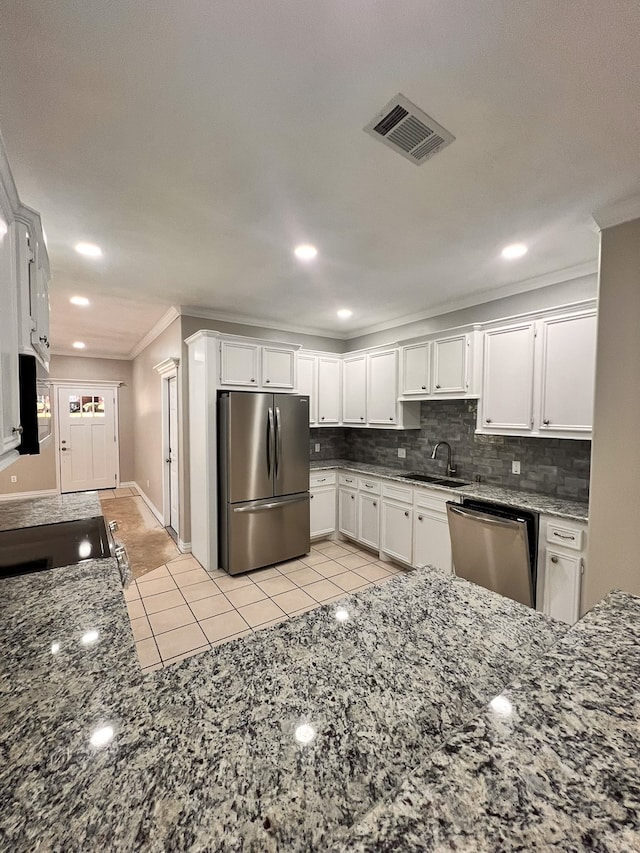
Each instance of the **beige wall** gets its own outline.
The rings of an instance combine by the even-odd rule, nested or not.
[[[285,331],[249,325],[195,317],[186,316],[182,317],[183,340],[200,330],[214,330],[222,333],[239,335],[300,345],[307,349],[328,352],[344,352],[347,348],[347,341],[332,338]]]
[[[601,240],[595,409],[592,452],[589,522],[589,550],[583,590],[583,610],[588,609],[614,587],[640,595],[640,395],[638,391],[638,372],[640,368],[640,219],[603,230]]]
[[[125,482],[132,480],[134,471],[132,373],[131,362],[123,360],[62,356],[52,355],[50,367],[50,378],[55,379],[69,379],[89,382],[97,380],[120,381],[124,383],[118,391],[119,415],[120,479]],[[46,444],[41,455],[23,457],[0,473],[0,494],[9,494],[56,489],[55,434]],[[11,476],[17,476],[17,483],[11,483]],[[54,405],[54,434],[55,432],[55,400]]]
[[[485,322],[596,298],[597,294],[597,276],[594,274],[519,294],[494,300],[463,309],[447,313],[382,331],[352,338],[347,343],[346,350],[351,351],[407,339],[465,325]]]
[[[163,475],[164,457],[162,439],[162,394],[161,377],[153,367],[167,358],[181,358],[181,318],[177,318],[135,358],[132,365],[134,397],[134,411],[133,424],[135,453],[134,480],[161,514],[163,510]],[[181,450],[180,458],[181,499],[185,494],[183,474],[185,454]],[[181,528],[178,532],[184,542],[182,522],[185,517],[181,507]],[[179,376],[179,390],[182,380],[180,373],[183,366],[181,362]],[[184,433],[183,424],[180,429]]]

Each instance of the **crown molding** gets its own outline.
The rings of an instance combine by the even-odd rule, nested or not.
[[[133,360],[161,334],[173,321],[179,317],[181,313],[180,309],[175,306],[171,306],[157,322],[133,348],[126,357],[129,360]]]
[[[637,194],[618,201],[611,205],[602,208],[591,215],[598,231],[599,231],[640,218],[640,194]]]
[[[598,260],[594,260],[499,287],[475,292],[466,297],[439,304],[429,311],[407,315],[366,327],[362,327],[349,333],[347,340],[378,332],[391,331],[402,326],[444,315],[454,311],[466,309],[503,298],[561,283],[568,282],[585,276],[598,274]]]
[[[253,326],[280,331],[331,338],[337,340],[348,340],[347,333],[328,330],[323,328],[311,327],[277,323],[249,315],[238,314],[193,306],[182,306],[178,309],[181,315],[204,319],[215,320],[249,326]]]
[[[180,360],[179,358],[169,357],[160,362],[153,367],[161,376],[172,375],[176,376]]]
[[[70,350],[58,348],[57,347],[51,350],[50,356],[99,359],[104,359],[120,361],[129,361],[130,359],[128,355],[116,355],[112,353],[90,352],[75,350]]]
[[[92,380],[76,379],[54,378],[49,378],[49,383],[56,387],[75,387],[100,388],[119,388],[126,384],[123,380]]]

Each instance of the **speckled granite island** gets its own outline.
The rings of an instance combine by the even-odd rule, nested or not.
[[[640,846],[639,753],[640,600],[616,592],[571,629],[488,591],[428,569],[415,570],[376,587],[146,676],[139,671],[115,563],[106,560],[2,581],[0,612],[2,721],[0,732],[0,837],[5,850],[282,851],[371,850],[638,850]]]

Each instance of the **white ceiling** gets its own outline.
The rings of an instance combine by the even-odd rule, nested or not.
[[[187,305],[340,335],[410,315],[422,315],[475,294],[528,279],[596,260],[598,243],[589,214],[638,190],[640,175],[640,5],[634,0],[346,0],[186,0],[9,0],[3,6],[0,34],[0,125],[22,201],[42,211],[52,266],[52,337],[55,351],[65,351],[79,337],[87,342],[86,354],[126,355],[172,303]],[[417,168],[361,131],[364,125],[400,91],[456,135],[454,144]],[[305,267],[292,256],[292,247],[306,240],[318,245],[319,259]],[[500,248],[517,240],[530,246],[526,258],[509,264],[500,258]],[[105,256],[97,264],[73,252],[78,240],[97,242]],[[93,300],[89,309],[72,308],[67,298],[77,292]],[[351,321],[339,321],[334,312],[345,305],[354,311]]]

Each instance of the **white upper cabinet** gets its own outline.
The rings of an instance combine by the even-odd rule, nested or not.
[[[318,389],[317,402],[317,421],[319,425],[339,424],[341,419],[341,359],[329,356],[319,356],[317,364],[318,375],[317,384]]]
[[[281,389],[293,389],[295,385],[295,351],[291,349],[266,346],[262,348],[262,381],[263,385]]]
[[[596,312],[590,312],[583,315],[548,319],[542,322],[542,350],[540,432],[550,432],[559,430],[578,433],[591,432],[593,417],[596,344]]]
[[[403,395],[421,395],[429,394],[431,390],[431,346],[429,342],[402,347],[402,372],[403,376],[402,391]]]
[[[442,395],[465,394],[468,389],[468,361],[469,339],[467,334],[435,340],[433,344],[433,386],[432,390],[434,394]]]
[[[300,394],[305,395],[309,397],[309,419],[310,425],[316,425],[317,421],[317,356],[298,353],[297,360],[297,370],[298,390]]]
[[[243,385],[257,388],[259,384],[259,370],[260,348],[257,344],[239,342],[223,341],[220,344],[220,384],[225,385]]]
[[[369,424],[395,424],[397,420],[398,376],[398,349],[393,349],[369,353],[368,362],[367,407]]]
[[[270,344],[261,345],[253,340],[233,340],[223,339],[220,343],[220,384],[269,390],[291,389],[295,388],[295,356],[296,348],[292,346],[281,346]]]
[[[15,267],[15,229],[8,198],[0,185],[0,431],[0,470],[5,467],[17,458],[17,448],[20,443],[20,422],[18,376],[18,327],[17,294]]]
[[[352,357],[345,357],[343,361],[343,423],[364,424],[367,419],[367,403],[366,390],[367,358],[365,354]]]
[[[534,362],[535,325],[531,322],[485,332],[484,345],[484,367],[483,390],[479,414],[478,428],[486,432],[529,431],[533,425],[532,415]]]

